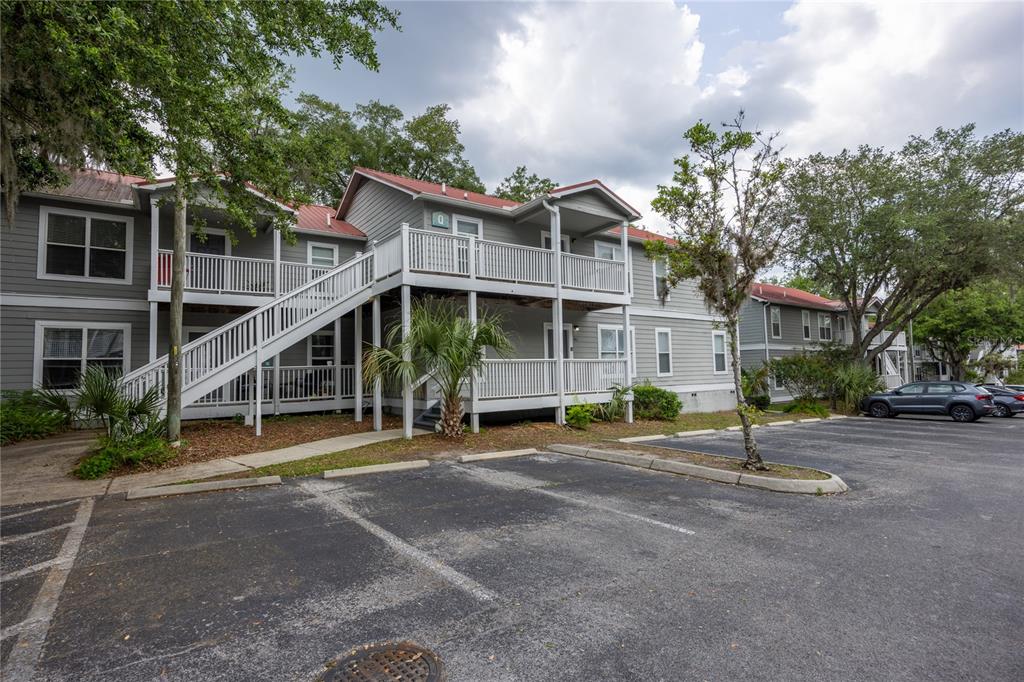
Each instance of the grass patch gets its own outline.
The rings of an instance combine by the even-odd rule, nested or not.
[[[323,455],[316,457],[257,468],[248,476],[271,476],[292,477],[308,475],[331,469],[342,469],[388,463],[397,460],[379,456],[372,456],[352,450]]]

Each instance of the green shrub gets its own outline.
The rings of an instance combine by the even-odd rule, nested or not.
[[[25,440],[43,438],[62,431],[67,425],[64,415],[41,404],[36,390],[26,391],[5,391],[0,402],[0,445],[8,445]]]
[[[757,394],[759,395],[747,396],[745,398],[747,404],[762,411],[767,410],[771,404],[771,396],[763,394]]]
[[[773,359],[769,363],[770,373],[786,390],[795,400],[809,402],[829,393],[831,381],[831,365],[828,358],[824,355],[812,352],[805,352],[791,356]]]
[[[129,436],[115,438],[104,436],[100,438],[99,447],[96,451],[81,461],[73,473],[79,478],[88,479],[99,478],[123,465],[152,464],[159,464],[173,457],[175,452],[161,436],[143,432]]]
[[[1024,384],[1024,364],[1008,374],[1004,381],[1007,384],[1017,385]]]
[[[626,410],[626,404],[625,397],[627,393],[633,389],[634,386],[615,384],[611,400],[607,403],[596,405],[595,418],[602,421],[618,421],[624,419]]]
[[[827,418],[829,414],[828,410],[814,399],[798,399],[793,402],[786,405],[783,410],[788,413],[799,413],[812,414],[821,418]]]
[[[587,429],[594,420],[597,412],[597,407],[592,404],[574,404],[567,407],[566,415],[566,423],[570,426],[577,429],[583,430]]]
[[[81,479],[90,480],[100,478],[117,467],[110,454],[98,452],[81,460],[78,465],[73,471],[74,475]]]
[[[677,418],[682,408],[681,400],[676,393],[646,383],[637,386],[633,389],[634,397],[634,416],[639,419],[650,419],[671,421]]]
[[[831,397],[834,403],[841,403],[847,412],[856,412],[863,398],[870,394],[884,390],[884,384],[871,368],[858,363],[848,363],[835,368],[831,384]]]

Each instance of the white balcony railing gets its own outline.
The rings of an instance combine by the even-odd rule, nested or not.
[[[556,382],[557,362],[552,359],[495,359],[485,360],[478,378],[478,398],[482,400],[493,399],[526,398],[555,395],[557,390]],[[564,392],[568,395],[574,395],[609,392],[616,386],[624,383],[625,373],[625,360],[566,359],[564,363]]]
[[[279,388],[275,392],[274,369],[270,367],[263,367],[263,381],[262,402],[270,402],[277,398],[281,403],[330,401],[339,398],[354,398],[354,367],[350,365],[310,365],[306,366],[285,366],[278,368]],[[250,403],[255,389],[254,372],[249,371],[195,401],[194,405],[204,407],[239,406]],[[340,386],[340,391],[335,390]]]
[[[555,284],[555,253],[548,249],[480,239],[470,236],[404,228],[373,244],[372,252],[373,278],[378,281],[402,271],[443,276],[505,282],[534,286],[551,287]],[[185,290],[191,292],[269,296],[289,293],[327,273],[330,268],[301,263],[188,252],[185,257]],[[564,253],[561,257],[562,285],[565,289],[608,294],[627,294],[626,267],[623,261]],[[163,289],[171,287],[172,250],[159,250],[157,258],[157,287]],[[277,275],[280,279],[279,287],[274,285]]]

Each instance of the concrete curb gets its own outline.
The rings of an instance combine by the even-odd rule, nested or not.
[[[618,442],[629,443],[633,443],[667,439],[673,437],[670,435],[658,434],[656,435],[636,436],[617,439]]]
[[[430,465],[428,460],[414,460],[413,461],[381,464],[330,470],[325,470],[321,476],[325,479],[331,479],[377,473],[405,471],[426,468]]]
[[[281,484],[281,478],[277,476],[266,476],[257,478],[241,479],[233,479],[185,484],[174,484],[154,487],[133,489],[126,492],[125,499],[130,500],[181,495],[233,489],[254,487]]]
[[[679,474],[720,482],[748,486],[778,492],[805,494],[829,494],[845,492],[850,489],[841,478],[827,471],[817,470],[829,475],[830,479],[818,480],[803,480],[783,479],[728,471],[685,462],[629,453],[588,448],[582,446],[554,444],[546,447],[554,452],[668,473]]]
[[[674,436],[678,438],[692,436],[699,436],[713,434],[718,431],[715,429],[703,429],[701,430],[697,430],[678,432]]]
[[[797,423],[792,420],[783,420],[781,421],[769,422],[765,425],[770,426],[774,426],[791,425]]]
[[[480,461],[487,461],[496,460],[519,457],[536,454],[539,452],[534,448],[526,448],[517,450],[497,451],[473,454],[462,455],[456,460],[460,463],[468,463]]]

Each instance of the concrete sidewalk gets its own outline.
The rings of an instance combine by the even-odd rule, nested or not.
[[[96,434],[74,433],[52,439],[24,443],[4,448],[0,481],[0,502],[3,506],[51,501],[124,492],[130,489],[163,485],[189,480],[197,480],[229,474],[243,474],[263,466],[299,460],[403,437],[401,428],[376,432],[372,431],[329,438],[274,450],[195,463],[173,468],[93,481],[76,480],[69,473],[78,459],[91,448]],[[430,432],[416,429],[413,436]]]

